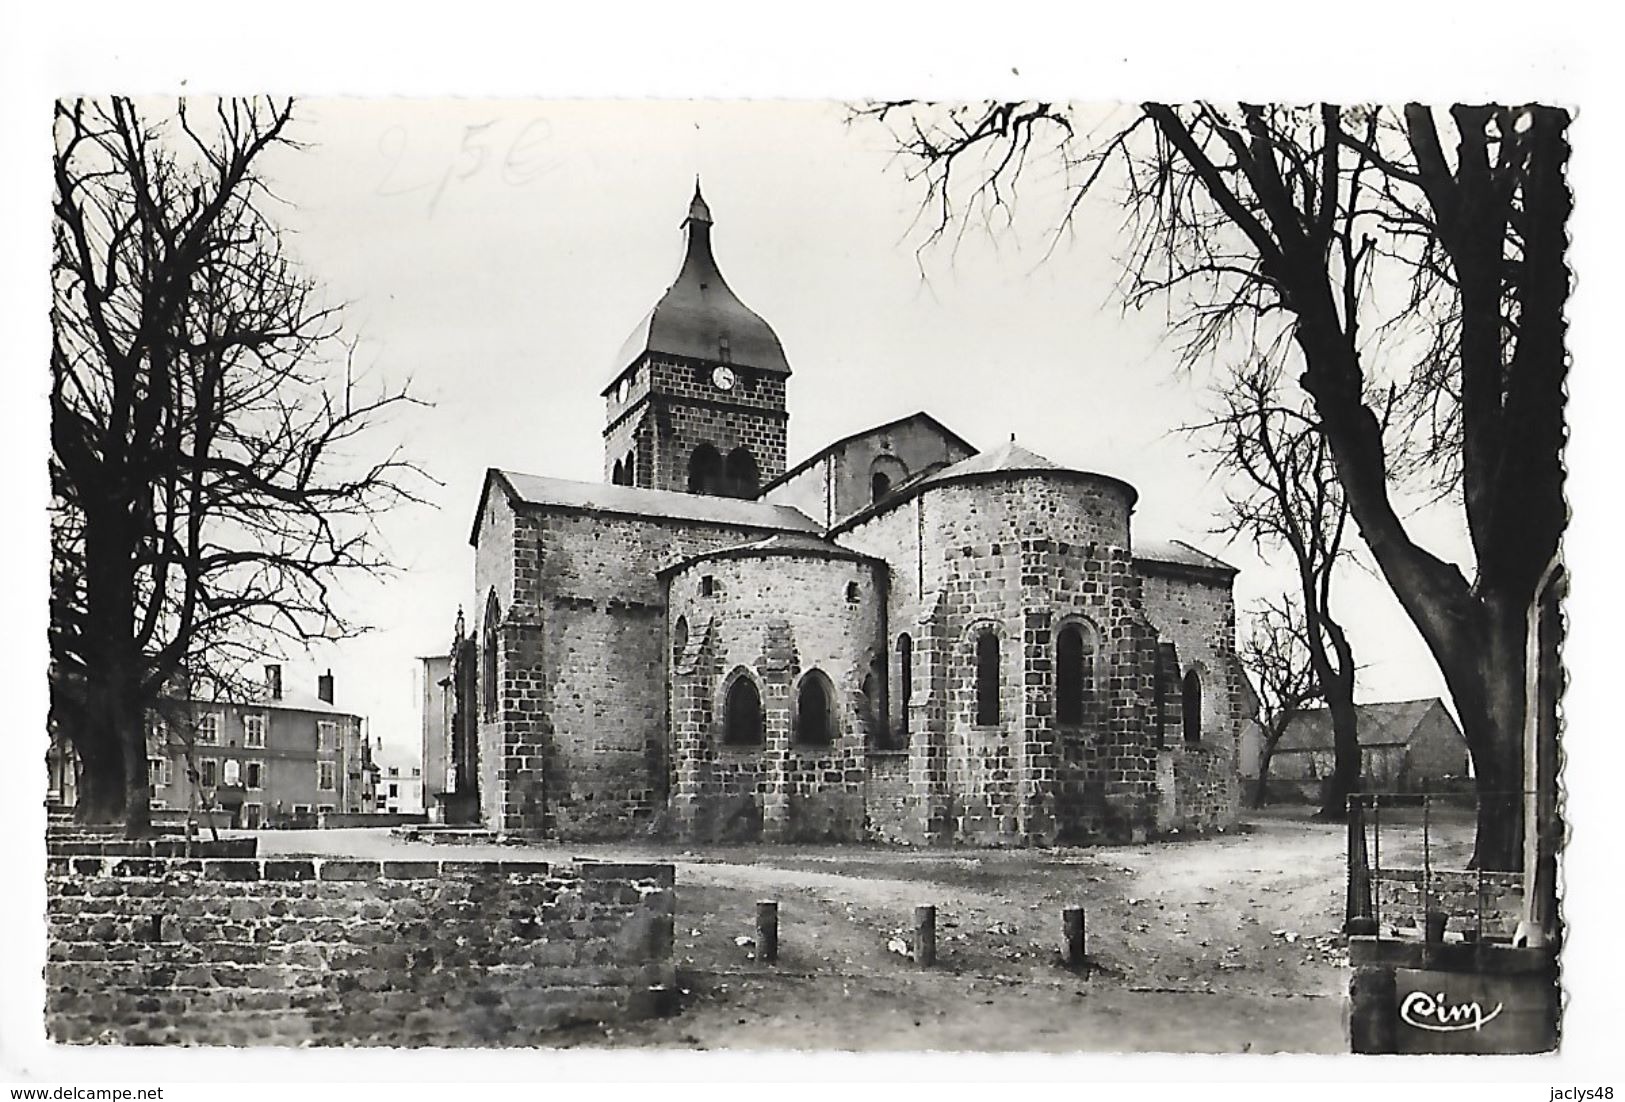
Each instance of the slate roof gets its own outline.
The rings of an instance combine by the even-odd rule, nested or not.
[[[1422,719],[1436,706],[1443,710],[1442,700],[1434,698],[1357,705],[1359,742],[1362,747],[1395,746],[1408,745]],[[1290,722],[1277,746],[1277,752],[1288,751],[1333,750],[1334,742],[1330,713],[1326,708],[1314,708],[1298,713]]]
[[[679,273],[652,310],[639,322],[620,349],[603,393],[608,393],[628,366],[648,351],[714,362],[731,362],[784,375],[791,371],[778,337],[765,320],[745,306],[723,278],[712,252],[710,236],[712,221],[697,181],[688,216],[683,224],[687,234],[684,261]]]
[[[1239,572],[1237,568],[1182,541],[1176,540],[1138,540],[1134,541],[1133,554],[1136,561],[1168,564],[1227,572],[1233,574]]]
[[[763,539],[700,552],[674,562],[661,569],[658,573],[664,575],[698,562],[723,558],[765,557],[777,555],[790,556],[802,555],[859,562],[884,562],[875,557],[837,544],[812,534],[791,532],[774,534]]]
[[[488,470],[470,539],[474,543],[491,485],[499,482],[516,503],[596,512],[703,522],[786,531],[819,532],[819,525],[795,508],[752,500],[699,495],[610,484],[550,478],[494,469]]]

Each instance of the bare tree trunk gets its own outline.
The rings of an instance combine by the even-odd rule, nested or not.
[[[1251,806],[1256,809],[1264,808],[1268,801],[1268,779],[1270,759],[1270,754],[1267,750],[1261,757],[1259,767],[1259,774],[1254,783]]]

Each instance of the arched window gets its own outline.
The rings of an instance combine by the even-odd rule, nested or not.
[[[623,461],[617,460],[614,464],[612,470],[612,484],[617,485],[626,485],[630,484]]]
[[[889,476],[882,472],[876,472],[871,479],[872,502],[878,502],[890,492],[891,482]]]
[[[489,594],[483,628],[481,661],[483,714],[487,720],[496,718],[498,691],[498,628],[500,620],[500,607],[494,590]]]
[[[635,452],[629,452],[624,461],[624,466],[625,484],[631,486],[636,485],[635,466]]]
[[[899,731],[906,736],[909,730],[909,711],[912,693],[912,641],[910,635],[903,633],[898,636],[897,643],[899,678],[898,684],[900,709]]]
[[[1182,710],[1184,737],[1187,743],[1196,743],[1201,741],[1202,718],[1202,686],[1198,672],[1194,668],[1184,676],[1182,692]]]
[[[687,646],[689,630],[686,616],[679,616],[673,628],[672,634],[673,660],[674,664],[680,659]]]
[[[1000,649],[998,636],[993,631],[986,631],[976,640],[975,721],[978,726],[994,726],[1000,723]]]
[[[729,745],[743,746],[760,745],[763,740],[763,721],[760,697],[754,681],[747,675],[740,673],[729,687],[725,700],[724,740]]]
[[[741,446],[732,450],[727,457],[726,472],[729,495],[741,498],[750,498],[755,496],[759,487],[759,470],[757,462],[748,448]]]
[[[875,457],[870,467],[871,473],[870,485],[872,502],[879,502],[896,487],[908,479],[909,473],[907,466],[893,455],[882,454]]]
[[[722,476],[722,460],[720,454],[715,447],[707,443],[702,443],[694,449],[690,457],[688,475],[688,492],[699,494],[714,494],[720,492]]]
[[[1062,628],[1057,637],[1056,650],[1056,723],[1063,725],[1079,725],[1083,723],[1086,706],[1090,703],[1094,689],[1094,666],[1096,649],[1093,630],[1086,625],[1073,623]]]
[[[828,745],[834,741],[834,713],[829,682],[821,672],[813,669],[803,676],[797,694],[794,732],[797,743],[815,745]]]

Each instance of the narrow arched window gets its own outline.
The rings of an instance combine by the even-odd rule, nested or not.
[[[686,616],[679,616],[673,628],[672,634],[673,660],[674,664],[681,658],[687,646],[689,630]]]
[[[724,709],[725,716],[724,735],[726,744],[739,746],[760,745],[763,740],[763,723],[760,696],[755,684],[750,677],[742,674],[733,681],[727,692]]]
[[[998,636],[990,630],[978,637],[976,644],[975,721],[978,726],[994,726],[1000,722],[1000,650]]]
[[[1193,669],[1184,676],[1182,692],[1182,714],[1185,742],[1196,743],[1201,741],[1202,717],[1202,686],[1198,672]]]
[[[912,693],[912,641],[909,634],[899,634],[897,641],[899,680],[898,684],[900,709],[899,730],[906,735],[909,730],[909,711]]]
[[[624,468],[625,484],[631,486],[636,485],[635,464],[635,451],[627,455],[624,462]]]
[[[1094,671],[1096,648],[1094,632],[1088,625],[1074,623],[1064,626],[1056,638],[1056,722],[1062,725],[1079,725],[1083,723],[1087,706],[1091,703],[1094,691]]]
[[[487,720],[496,718],[498,698],[498,629],[500,618],[500,609],[494,590],[489,595],[483,628],[481,661],[483,713]]]
[[[617,485],[624,485],[628,484],[626,477],[624,462],[620,460],[616,460],[612,469],[612,484]]]
[[[759,487],[759,467],[753,455],[748,448],[741,446],[734,449],[729,453],[726,464],[727,492],[736,497],[745,498],[755,497]]]
[[[690,457],[688,473],[688,492],[700,494],[715,494],[720,492],[722,477],[722,460],[720,454],[715,447],[707,443],[702,443],[694,449]]]
[[[827,680],[817,671],[809,671],[802,679],[797,695],[794,733],[797,742],[814,745],[828,745],[834,741],[833,709]]]
[[[871,496],[872,502],[878,502],[891,491],[891,480],[888,475],[882,472],[876,472],[871,478]]]

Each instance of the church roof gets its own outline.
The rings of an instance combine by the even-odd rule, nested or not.
[[[673,562],[658,572],[663,575],[702,561],[719,559],[782,556],[805,556],[861,562],[884,562],[873,556],[844,547],[811,534],[799,533],[777,533],[760,540],[700,552]]]
[[[1239,572],[1237,568],[1182,541],[1174,540],[1135,540],[1133,555],[1137,562],[1170,565],[1235,574]]]
[[[636,326],[619,351],[604,393],[611,389],[629,365],[648,352],[714,362],[729,362],[788,376],[790,368],[778,338],[767,322],[743,304],[724,279],[711,250],[711,214],[697,184],[684,226],[686,233],[685,257],[678,275],[655,306]]]
[[[1130,510],[1139,494],[1131,484],[1112,476],[1068,468],[1019,445],[1012,439],[999,447],[977,454],[904,484],[881,501],[837,523],[828,534],[833,535],[847,530],[875,515],[895,507],[934,487],[961,480],[1003,474],[1046,472],[1112,484],[1126,493]]]
[[[815,532],[820,528],[811,518],[791,507],[752,500],[710,496],[610,484],[559,479],[493,469],[488,470],[469,542],[475,543],[492,484],[499,484],[516,504],[689,521],[784,531]]]

